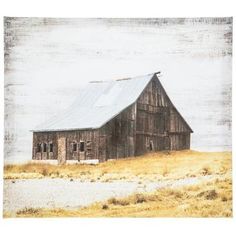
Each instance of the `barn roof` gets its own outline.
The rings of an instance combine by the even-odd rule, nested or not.
[[[147,75],[124,79],[109,81],[98,81],[90,82],[85,89],[81,91],[79,95],[73,104],[66,110],[62,114],[54,116],[49,120],[35,128],[33,131],[64,131],[68,130],[89,129],[94,129],[99,128],[117,115],[126,108],[135,102],[153,77],[157,73],[153,73]]]

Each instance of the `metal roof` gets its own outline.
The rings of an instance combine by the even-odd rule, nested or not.
[[[94,129],[99,128],[121,112],[123,110],[135,102],[155,74],[154,73],[142,76],[131,78],[109,81],[103,81],[91,82],[82,90],[77,98],[73,104],[61,114],[59,114],[35,128],[33,131],[64,131],[69,130],[90,129]]]

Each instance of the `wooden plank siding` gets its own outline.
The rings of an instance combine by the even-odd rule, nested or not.
[[[179,133],[181,134],[171,134],[169,135],[171,143],[171,145],[170,149],[172,150],[176,150],[189,149],[190,147],[190,134],[183,134]]]
[[[61,137],[66,139],[66,160],[80,160],[83,154],[85,154],[85,159],[98,159],[99,153],[98,154],[99,138],[99,134],[98,130],[82,130],[78,131],[68,131],[34,132],[33,137],[33,159],[38,160],[44,160],[57,159],[58,155],[58,141]],[[46,144],[46,152],[43,151],[43,148],[39,153],[37,150],[37,145],[41,145],[41,148],[45,142]],[[84,153],[80,152],[79,147],[81,141],[84,142],[84,149],[85,147]],[[54,144],[53,145],[53,152],[50,152],[50,143]],[[73,150],[73,142],[77,145],[76,151]]]
[[[137,112],[136,143],[136,155],[141,155],[147,152],[153,151],[166,150],[173,150],[190,149],[190,130],[171,102],[165,91],[157,78],[153,78],[148,85],[144,90],[137,101]]]
[[[132,105],[108,122],[100,129],[99,133],[100,137],[105,137],[102,145],[100,141],[100,149],[103,149],[103,152],[100,157],[100,160],[104,161],[108,159],[116,159],[130,156],[134,156],[135,152],[135,140],[134,142],[135,134],[135,126],[136,110],[136,106]]]
[[[66,131],[33,132],[33,151],[32,155],[34,160],[43,160],[58,159],[58,149],[60,149],[60,153],[65,153],[66,160],[86,160],[97,159],[101,162],[111,159],[117,159],[132,156],[142,155],[147,152],[165,150],[178,150],[190,148],[190,137],[191,129],[172,103],[157,77],[153,77],[138,98],[133,104],[126,108],[101,127],[97,129]],[[65,152],[58,146],[59,139],[66,139]],[[84,142],[84,151],[80,152],[80,142]],[[50,152],[50,143],[53,144],[53,152]],[[44,150],[44,143],[46,143],[46,150]],[[39,144],[41,148],[39,152],[38,148]]]
[[[166,133],[169,129],[169,103],[160,87],[158,86],[158,82],[156,79],[152,79],[148,85],[144,90],[137,101],[137,112],[136,143],[136,150],[135,155],[141,155],[147,152],[153,151],[164,150],[166,147]]]

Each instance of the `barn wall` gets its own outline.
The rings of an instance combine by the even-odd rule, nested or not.
[[[163,88],[158,79],[154,78],[152,80],[145,89],[137,101],[137,116],[136,139],[136,155],[140,155],[150,151],[171,150],[190,149],[190,130],[182,118],[173,106],[166,94]]]
[[[131,156],[134,156],[135,152],[135,126],[136,108],[134,104],[126,109],[117,116],[107,123],[100,129],[99,134],[100,139],[99,152],[101,160],[114,159]]]
[[[52,132],[43,133],[39,132],[34,132],[33,135],[33,159],[36,160],[50,160],[57,159],[57,150],[56,145],[57,147],[57,141],[56,134]],[[51,143],[52,142],[54,144],[52,153],[49,152],[49,143]],[[42,148],[44,142],[45,144],[46,142],[46,152],[43,152]],[[41,150],[39,153],[37,150],[37,145],[40,145],[41,149]]]
[[[178,113],[175,108],[171,108],[170,111],[170,132],[190,132],[189,128],[188,128],[183,120],[183,119]]]
[[[178,134],[172,134],[168,135],[170,136],[170,144],[171,148],[169,149],[174,150],[178,150],[189,149],[190,147],[190,134],[188,133],[184,134],[186,133],[180,133]]]
[[[66,160],[77,160],[98,159],[99,157],[98,149],[99,145],[99,138],[97,130],[86,130],[84,131],[77,131],[45,132],[34,132],[33,137],[33,159],[37,160],[58,159],[58,141],[64,138],[66,139],[65,146],[65,150]],[[79,147],[80,141],[84,141],[84,152],[80,152]],[[42,148],[41,152],[37,152],[37,145],[40,144]],[[73,142],[78,146],[75,152],[73,149]],[[43,143],[46,143],[46,152],[43,152]],[[49,152],[51,142],[53,145],[53,152]],[[63,147],[60,147],[59,150],[63,152]]]
[[[169,149],[169,140],[167,134],[170,128],[170,121],[169,102],[159,84],[157,79],[153,79],[148,85],[140,96],[137,102],[137,116],[136,139],[136,155],[140,155],[152,151],[157,151],[162,150]]]

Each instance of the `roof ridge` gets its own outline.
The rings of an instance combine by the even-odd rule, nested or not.
[[[140,77],[140,78],[146,76],[155,75],[159,74],[160,76],[161,71],[157,71],[157,72],[150,73],[143,75],[139,75],[131,77],[125,77],[117,79],[105,80],[97,80],[89,81],[89,83],[104,83],[109,82],[122,81],[134,79],[136,79]]]

